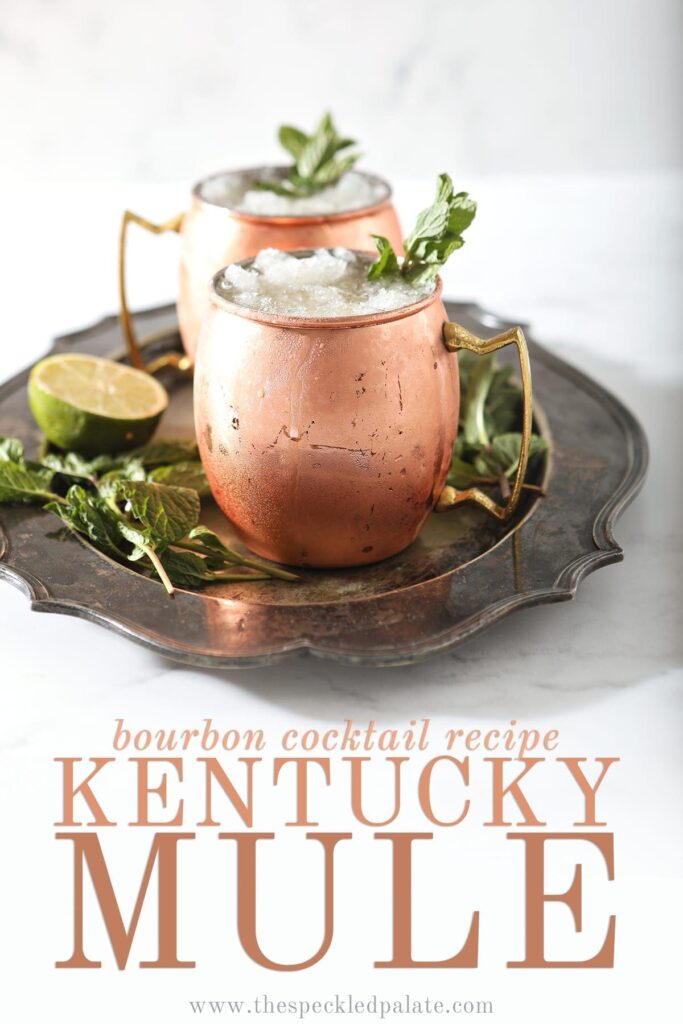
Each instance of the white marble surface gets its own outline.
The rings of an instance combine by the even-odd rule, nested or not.
[[[216,956],[190,979],[182,971],[150,979],[150,972],[69,974],[50,967],[68,942],[64,860],[57,857],[50,829],[56,814],[55,756],[106,753],[114,717],[123,716],[136,725],[193,724],[207,716],[228,724],[306,725],[375,718],[388,725],[423,716],[469,728],[517,721],[561,729],[563,754],[619,756],[621,763],[604,800],[618,850],[616,894],[605,905],[619,914],[617,968],[607,972],[505,972],[502,944],[512,925],[488,924],[481,969],[466,973],[469,992],[497,1001],[499,1020],[515,1022],[556,1020],[673,1020],[683,844],[680,791],[682,670],[681,383],[682,177],[655,175],[634,177],[468,178],[466,185],[480,201],[480,214],[466,246],[447,270],[447,294],[478,300],[500,314],[529,321],[539,339],[611,388],[641,419],[652,445],[652,463],[644,492],[619,523],[616,532],[627,558],[584,581],[575,602],[523,611],[457,651],[414,668],[388,671],[351,671],[311,659],[267,670],[221,672],[180,667],[77,618],[31,614],[24,594],[0,585],[0,800],[3,822],[12,824],[3,843],[0,903],[13,931],[0,934],[10,983],[6,993],[13,1022],[36,1020],[21,998],[30,985],[38,1007],[58,1021],[85,1021],[87,997],[108,996],[99,1009],[102,1022],[160,1009],[169,1022],[189,1019],[182,1000],[215,996],[226,967]],[[125,204],[153,216],[171,215],[184,201],[185,186],[64,184],[33,190],[26,186],[0,188],[4,322],[0,343],[0,377],[4,378],[46,350],[51,334],[82,326],[116,307],[114,254],[118,213]],[[340,974],[362,991],[408,985],[405,979],[380,979],[347,948],[306,977],[264,978],[253,968],[228,964],[231,989],[306,993],[335,984]],[[137,301],[150,304],[170,297],[175,241],[142,239],[136,260],[147,279],[136,290]],[[469,838],[473,889],[492,886],[490,900],[505,909],[510,899],[492,880],[499,848],[481,827]],[[404,180],[396,187],[400,209],[407,223],[432,185]],[[21,907],[27,898],[44,909],[45,927],[37,935]],[[414,990],[451,988],[439,971],[409,982]],[[567,797],[548,789],[558,823],[567,825]],[[36,869],[29,897],[27,868]]]
[[[307,0],[168,0],[164,4],[126,0],[109,5],[83,0],[23,0],[3,5],[0,52],[0,137],[3,141],[0,173],[22,179],[131,178],[155,181],[200,175],[205,168],[238,167],[279,157],[273,125],[293,120],[311,126],[326,106],[335,111],[344,132],[360,139],[369,165],[390,175],[425,173],[425,152],[432,166],[475,172],[497,168],[525,172],[648,170],[683,167],[683,142],[679,128],[683,70],[680,59],[681,7],[679,0],[460,0],[347,0],[338,4]]]

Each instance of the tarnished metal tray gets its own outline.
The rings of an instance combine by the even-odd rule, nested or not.
[[[232,584],[168,598],[160,584],[114,562],[61,528],[55,518],[37,509],[4,507],[0,511],[0,575],[24,590],[36,611],[59,612],[90,619],[166,656],[189,664],[231,667],[261,665],[306,654],[356,665],[390,666],[411,663],[460,644],[517,609],[541,603],[569,600],[584,575],[624,557],[612,534],[617,517],[638,492],[646,470],[648,444],[633,414],[599,385],[528,338],[534,378],[536,425],[550,440],[551,453],[541,472],[546,498],[525,498],[512,522],[502,525],[474,506],[432,517],[410,549],[378,565],[354,570],[303,570],[301,583]],[[27,370],[0,387],[0,433],[20,436],[29,447],[40,442],[26,402]],[[123,355],[118,320],[111,316],[91,328],[57,339],[54,350],[87,352],[116,358]],[[173,437],[192,435],[191,385],[187,382],[168,383],[172,398],[160,432]],[[159,338],[149,346],[156,353],[179,346],[173,306],[144,311],[135,318],[140,329]],[[511,326],[472,304],[446,303],[449,317],[486,338]],[[228,537],[230,529],[217,509],[208,505],[203,520]]]

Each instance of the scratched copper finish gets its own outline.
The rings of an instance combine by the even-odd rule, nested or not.
[[[264,666],[263,672],[278,672],[273,663],[309,655],[350,665],[393,666],[414,663],[478,637],[479,646],[487,644],[483,631],[517,610],[544,603],[569,601],[586,575],[623,558],[614,534],[618,518],[642,486],[647,463],[647,443],[639,424],[624,405],[600,385],[535,342],[525,328],[533,363],[536,426],[553,445],[550,463],[532,461],[528,479],[546,487],[546,499],[525,496],[509,523],[500,523],[480,508],[466,505],[448,514],[431,516],[413,544],[402,553],[371,566],[341,570],[301,569],[301,583],[224,584],[201,592],[179,592],[169,601],[162,586],[111,560],[61,527],[55,518],[31,507],[0,507],[0,576],[24,591],[35,610],[79,616],[117,632],[155,652],[187,664],[229,669]],[[0,434],[20,436],[31,453],[40,441],[25,398],[28,369],[0,386]],[[57,340],[55,351],[80,351],[120,359],[124,354],[117,317],[110,317],[86,330]],[[163,437],[193,436],[192,383],[168,375],[171,403],[160,428]],[[448,318],[487,338],[511,326],[471,303],[446,303]],[[174,326],[175,310],[170,306],[135,314],[140,333],[157,335]],[[230,525],[213,503],[206,502],[201,518],[235,546],[238,542]],[[153,358],[181,348],[179,335],[150,343],[146,356]],[[467,667],[461,660],[451,662],[454,679]],[[515,366],[514,351],[504,350],[499,359]],[[508,633],[511,658],[517,651],[515,633]],[[526,618],[519,618],[520,643],[524,644]]]
[[[353,249],[369,250],[373,248],[370,236],[373,232],[388,237],[398,251],[402,251],[402,234],[397,214],[391,200],[391,186],[372,175],[365,175],[384,186],[385,197],[374,205],[350,211],[322,215],[266,216],[247,214],[209,202],[203,195],[204,178],[193,190],[191,206],[182,218],[179,291],[177,305],[180,330],[186,352],[194,359],[200,324],[208,303],[208,283],[217,271],[228,264],[254,256],[263,248],[272,247],[285,250],[341,246]]]
[[[212,284],[211,306],[201,334],[195,370],[195,423],[200,452],[215,500],[246,545],[260,555],[286,564],[337,568],[378,562],[406,548],[416,537],[442,491],[458,424],[459,391],[457,358],[443,345],[442,330],[447,319],[438,284],[432,295],[409,307],[369,316],[319,319],[266,316],[229,302],[216,292],[217,274]]]

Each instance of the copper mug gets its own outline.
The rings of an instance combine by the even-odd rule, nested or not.
[[[202,179],[192,190],[190,209],[158,225],[128,210],[123,215],[119,239],[119,272],[120,318],[132,365],[142,369],[157,369],[159,364],[145,366],[128,305],[126,286],[126,247],[128,225],[134,223],[155,234],[173,231],[181,235],[180,264],[177,304],[180,331],[186,356],[175,360],[164,357],[162,363],[174,362],[182,369],[189,369],[193,361],[201,323],[208,304],[208,283],[216,272],[226,265],[255,255],[263,248],[272,247],[284,250],[341,246],[346,248],[369,249],[371,233],[388,237],[397,252],[402,252],[402,234],[397,214],[391,200],[391,188],[385,181],[371,174],[362,174],[382,189],[382,198],[373,205],[351,210],[317,215],[273,216],[246,214],[212,201],[205,195],[205,186],[227,172]],[[283,168],[258,168],[233,173],[247,175],[282,173]]]
[[[531,379],[526,341],[519,327],[484,341],[448,319],[440,298],[441,281],[430,295],[409,306],[373,315],[315,319],[268,315],[231,303],[216,291],[222,270],[212,278],[210,306],[199,341],[194,384],[195,424],[200,453],[215,500],[249,549],[277,562],[312,567],[347,567],[372,563],[400,552],[414,540],[430,513],[473,500],[501,520],[509,518],[517,504],[526,472],[532,417]],[[517,345],[523,385],[523,436],[518,471],[507,502],[500,506],[478,487],[459,492],[444,486],[457,430],[459,405],[458,349],[486,355],[508,344]]]

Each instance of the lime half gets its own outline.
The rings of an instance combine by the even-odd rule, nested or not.
[[[30,407],[36,421],[48,440],[59,447],[91,456],[123,450],[143,444],[151,437],[168,403],[168,394],[161,384],[148,374],[113,361],[88,355],[74,354],[59,354],[45,358],[34,366],[29,377],[28,394]]]

